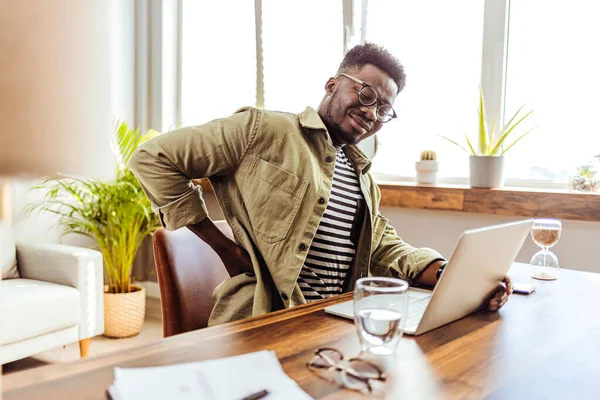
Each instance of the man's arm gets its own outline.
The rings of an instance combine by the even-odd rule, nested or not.
[[[210,220],[199,186],[192,185],[191,180],[218,175],[232,174],[238,167],[255,137],[262,112],[256,109],[247,109],[227,118],[215,120],[201,126],[184,128],[160,135],[142,144],[131,158],[130,167],[140,182],[142,188],[151,202],[153,209],[159,216],[162,226],[170,230],[186,226],[213,248],[222,260],[231,276],[252,270],[252,265],[246,252],[223,234]]]
[[[439,266],[445,261],[442,255],[434,250],[427,248],[416,248],[407,243],[400,238],[392,226],[387,222],[379,239],[377,239],[377,245],[372,254],[372,265],[373,273],[377,275],[396,274],[410,283],[418,283],[430,287],[434,287],[437,281],[435,275]]]
[[[389,224],[388,220],[379,213],[379,205],[381,194],[379,187],[369,173],[370,183],[370,188],[374,227],[371,260],[371,267],[373,275],[397,275],[411,283],[417,283],[431,287],[435,286],[436,280],[435,276],[437,262],[445,262],[444,257],[434,250],[426,248],[416,248],[407,243],[397,234],[395,229]]]
[[[415,278],[415,282],[421,285],[433,288],[437,283],[437,273],[439,269],[446,261],[439,260],[432,263],[419,275]]]
[[[163,227],[172,230],[199,222],[207,217],[207,210],[201,195],[201,188],[192,186],[191,180],[218,175],[232,174],[237,168],[254,140],[262,111],[254,109],[247,109],[228,118],[215,120],[200,126],[184,128],[160,135],[140,145],[131,158],[130,166],[160,218]]]

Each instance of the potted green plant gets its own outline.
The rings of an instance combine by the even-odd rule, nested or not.
[[[420,155],[420,160],[415,162],[416,176],[417,183],[422,184],[435,184],[437,181],[437,173],[439,169],[439,164],[437,160],[437,154],[432,150],[423,150]]]
[[[526,119],[533,111],[530,111],[521,117],[519,117],[523,106],[518,110],[502,128],[498,133],[495,122],[489,130],[485,111],[485,103],[483,93],[480,86],[479,91],[478,126],[478,142],[475,147],[465,132],[464,135],[468,149],[448,137],[442,136],[441,137],[459,147],[466,152],[470,154],[469,164],[470,170],[470,186],[476,188],[500,188],[503,186],[504,158],[504,154],[518,142],[531,132],[533,128],[520,136],[509,145],[504,146],[508,137],[522,121]]]
[[[577,168],[577,174],[570,178],[570,189],[578,191],[592,192],[596,192],[600,187],[600,182],[598,178],[594,178],[597,172],[591,164],[587,164]]]
[[[41,190],[45,192],[42,200],[28,205],[26,209],[28,213],[44,211],[57,215],[62,237],[67,234],[78,234],[86,236],[94,240],[104,259],[106,279],[104,302],[105,335],[111,337],[129,337],[139,333],[145,317],[145,292],[143,288],[132,283],[132,268],[134,259],[143,240],[161,226],[137,180],[127,165],[134,151],[141,143],[159,133],[152,130],[140,135],[139,130],[131,130],[126,123],[119,123],[115,130],[113,147],[117,163],[116,179],[108,181],[67,177],[52,177],[33,187],[34,191]]]

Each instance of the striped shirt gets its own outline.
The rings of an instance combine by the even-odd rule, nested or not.
[[[355,244],[350,240],[354,220],[362,197],[359,183],[354,168],[348,160],[342,149],[338,149],[334,168],[333,181],[328,203],[309,250],[298,280],[299,285],[307,302],[330,297],[342,292],[345,279],[355,254]]]

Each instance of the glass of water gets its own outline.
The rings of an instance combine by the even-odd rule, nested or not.
[[[389,355],[395,353],[406,323],[408,308],[408,283],[400,279],[384,277],[369,277],[357,280],[354,292],[354,307],[355,323],[363,350],[377,355]]]

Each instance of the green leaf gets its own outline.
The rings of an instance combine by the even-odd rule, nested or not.
[[[594,177],[597,172],[598,171],[594,170],[592,165],[583,165],[583,166],[576,168],[578,175],[585,177],[590,179]]]
[[[482,88],[479,85],[479,108],[478,112],[479,116],[479,150],[482,155],[486,155],[487,151],[488,144],[488,137],[486,121],[485,112],[485,105]]]
[[[467,135],[466,134],[465,132],[464,134],[465,138],[470,149],[472,154],[475,155],[477,155],[476,151],[474,149]]]
[[[501,132],[501,135],[510,127],[515,118],[516,118],[524,107],[524,105],[520,107],[512,117],[504,126]]]
[[[139,133],[139,129],[133,130],[128,127],[127,123],[123,122],[116,127],[115,132],[114,139],[116,146],[115,150],[120,172],[127,166],[133,154],[139,145],[142,139]]]
[[[464,151],[468,153],[469,151],[462,146],[456,142],[447,137],[441,135],[437,135],[440,137],[448,141],[462,149]]]
[[[537,127],[538,126],[536,126],[525,133],[518,138],[504,150],[501,154],[503,155],[513,146]]]
[[[493,155],[500,151],[502,144],[514,129],[526,118],[534,111],[531,111],[528,113],[511,126],[502,134],[492,151],[490,155]],[[515,119],[516,113],[511,120],[511,121]],[[509,149],[505,149],[502,153],[503,154]],[[531,130],[527,132],[527,133],[531,132]],[[524,135],[520,137],[522,138]],[[516,143],[516,141],[512,143]]]
[[[490,131],[490,135],[488,144],[487,149],[485,155],[491,155],[490,152],[492,146],[495,139],[496,121],[494,121],[492,125],[492,129]]]

